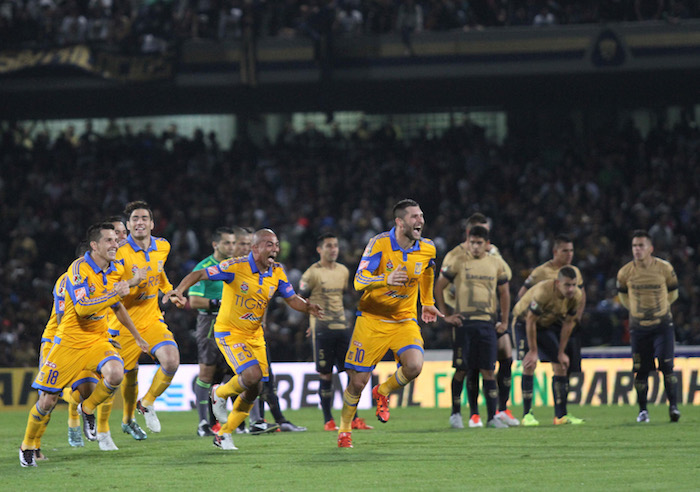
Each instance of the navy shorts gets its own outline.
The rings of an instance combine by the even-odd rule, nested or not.
[[[673,322],[666,320],[652,327],[635,328],[631,330],[630,341],[633,358],[633,371],[636,372],[648,373],[656,369],[655,359],[658,359],[659,368],[662,368],[665,360],[667,366],[673,367],[673,362],[675,354],[675,336]]]
[[[453,328],[453,367],[458,370],[462,371],[473,370],[495,370],[495,365],[497,358],[497,336],[494,323],[487,321],[471,321],[467,320],[463,322],[462,326]]]
[[[538,357],[541,362],[550,362],[554,361],[558,363],[559,345],[561,330],[561,325],[553,325],[545,329],[539,327],[536,332],[538,351]],[[522,360],[529,350],[528,340],[527,342],[526,323],[524,320],[517,319],[515,322],[515,329],[518,359]]]
[[[351,331],[347,329],[339,330],[334,330],[326,328],[319,330],[317,326],[313,339],[314,359],[316,366],[316,371],[321,374],[332,374],[334,365],[339,373],[345,370],[345,359],[351,337]]]

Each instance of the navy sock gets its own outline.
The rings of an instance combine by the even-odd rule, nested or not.
[[[528,414],[531,410],[533,397],[534,377],[533,375],[523,375],[521,384],[523,401],[523,415]]]

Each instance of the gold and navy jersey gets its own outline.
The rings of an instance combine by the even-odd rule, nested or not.
[[[560,268],[554,265],[553,260],[550,260],[535,268],[525,280],[524,285],[528,289],[540,282],[544,280],[556,279]],[[576,283],[579,288],[583,288],[583,279],[580,271],[575,265],[567,265],[576,271]]]
[[[130,235],[117,251],[116,261],[123,267],[125,279],[132,278],[137,269],[147,268],[147,278],[137,286],[131,289],[129,294],[123,299],[123,303],[136,327],[141,330],[163,319],[162,313],[158,301],[158,291],[167,292],[174,288],[168,279],[164,269],[170,250],[170,243],[164,238],[151,237],[150,246],[145,250],[139,247]],[[113,316],[110,320],[110,328],[117,331],[123,327]]]
[[[422,238],[409,249],[405,250],[400,247],[397,241],[394,227],[390,231],[382,233],[372,238],[365,249],[354,278],[354,288],[363,293],[358,305],[358,312],[363,316],[378,319],[394,321],[417,319],[417,300],[420,292],[420,301],[423,306],[434,306],[433,290],[436,248],[431,240]],[[386,284],[388,275],[396,269],[405,269],[408,275],[408,280],[404,285],[396,286]]]
[[[528,311],[532,311],[538,317],[537,322],[537,328],[545,328],[555,325],[561,325],[566,319],[575,317],[578,308],[582,300],[582,291],[577,286],[574,297],[570,299],[562,295],[555,285],[555,279],[550,279],[538,283],[532,288],[528,290],[516,304],[513,310],[513,317],[525,320]]]
[[[471,254],[463,243],[461,243],[447,253],[443,261],[440,273],[451,281],[455,274],[450,271],[455,270],[455,265],[472,258]],[[443,291],[443,297],[446,305],[454,310],[456,306],[456,298],[455,300],[456,290],[455,285],[452,283],[447,285]],[[491,245],[487,255],[500,259],[502,261],[502,265],[506,272],[508,283],[512,277],[512,272],[510,267],[503,259],[498,249],[495,245]]]
[[[496,287],[508,283],[508,274],[504,266],[505,262],[499,257],[485,255],[480,258],[475,258],[470,254],[462,258],[462,261],[446,268],[444,264],[441,273],[455,285],[455,312],[459,312],[469,320],[491,321],[495,322],[497,318],[497,304],[498,296]]]
[[[324,320],[318,320],[315,316],[310,316],[310,325],[312,329],[346,329],[346,320],[343,302],[343,294],[349,283],[349,269],[340,263],[334,263],[334,268],[325,268],[320,261],[310,266],[303,274],[300,281],[300,290],[303,295],[309,295],[309,302],[320,305],[324,311]]]
[[[88,347],[94,343],[107,337],[108,324],[107,317],[111,307],[119,303],[121,298],[114,290],[114,284],[121,279],[121,274],[113,261],[106,270],[100,269],[91,257],[91,253],[87,252],[84,256],[74,261],[68,269],[65,284],[65,310],[57,331],[54,342],[66,346],[77,348],[83,348]]]
[[[222,300],[214,327],[216,333],[222,334],[235,330],[253,334],[260,330],[264,313],[270,300],[278,290],[284,299],[296,295],[293,286],[289,283],[285,270],[281,264],[275,263],[265,272],[259,271],[251,252],[248,256],[230,259],[204,269],[209,279],[223,281]]]
[[[41,342],[53,342],[58,326],[58,315],[63,315],[65,311],[65,302],[66,284],[67,272],[64,272],[57,280],[54,286],[53,293],[53,305],[50,318],[42,334]]]
[[[668,293],[678,288],[678,282],[675,271],[670,263],[657,257],[652,257],[653,261],[650,267],[645,268],[642,264],[632,261],[628,263],[620,269],[617,275],[617,287],[620,293],[628,294],[630,322],[631,327],[655,325],[670,315],[670,305],[668,299]]]

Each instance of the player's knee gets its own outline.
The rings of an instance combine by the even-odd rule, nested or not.
[[[422,370],[423,362],[419,360],[413,360],[406,363],[407,364],[402,364],[403,372],[404,376],[410,380],[414,379],[420,374]]]
[[[466,376],[466,371],[458,370],[456,370],[454,374],[453,379],[458,382],[460,382],[464,380]]]
[[[123,379],[123,371],[113,371],[108,373],[103,373],[104,380],[109,386],[113,387],[117,387],[122,383]]]
[[[247,388],[257,387],[262,380],[262,371],[259,365],[254,365],[244,370],[241,375],[245,385]],[[259,391],[262,389],[260,387]]]
[[[347,387],[349,392],[354,395],[360,395],[362,391],[369,381],[371,373],[364,373],[356,372],[351,374]]]
[[[671,361],[664,361],[659,364],[659,370],[663,373],[665,377],[672,375],[673,375],[674,371],[674,365],[673,360],[669,360]]]
[[[59,395],[58,393],[48,393],[42,392],[38,400],[38,406],[40,410],[44,413],[48,413],[52,411],[58,401]]]

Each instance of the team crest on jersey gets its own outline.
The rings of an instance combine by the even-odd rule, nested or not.
[[[249,290],[249,286],[246,282],[242,282],[240,289],[242,294],[247,294]]]
[[[162,273],[163,272],[163,268],[164,264],[163,260],[158,260],[157,265],[157,269],[158,273]]]
[[[386,266],[386,268],[388,272],[392,272],[394,270],[394,266],[391,260],[388,260]]]
[[[75,285],[80,284],[83,282],[83,279],[81,275],[80,274],[76,274],[73,277],[73,281],[71,282]]]
[[[416,275],[420,275],[422,270],[422,262],[417,262],[415,265],[414,274]]]
[[[269,299],[272,298],[276,290],[276,287],[274,286],[270,286],[269,289],[268,297]]]

